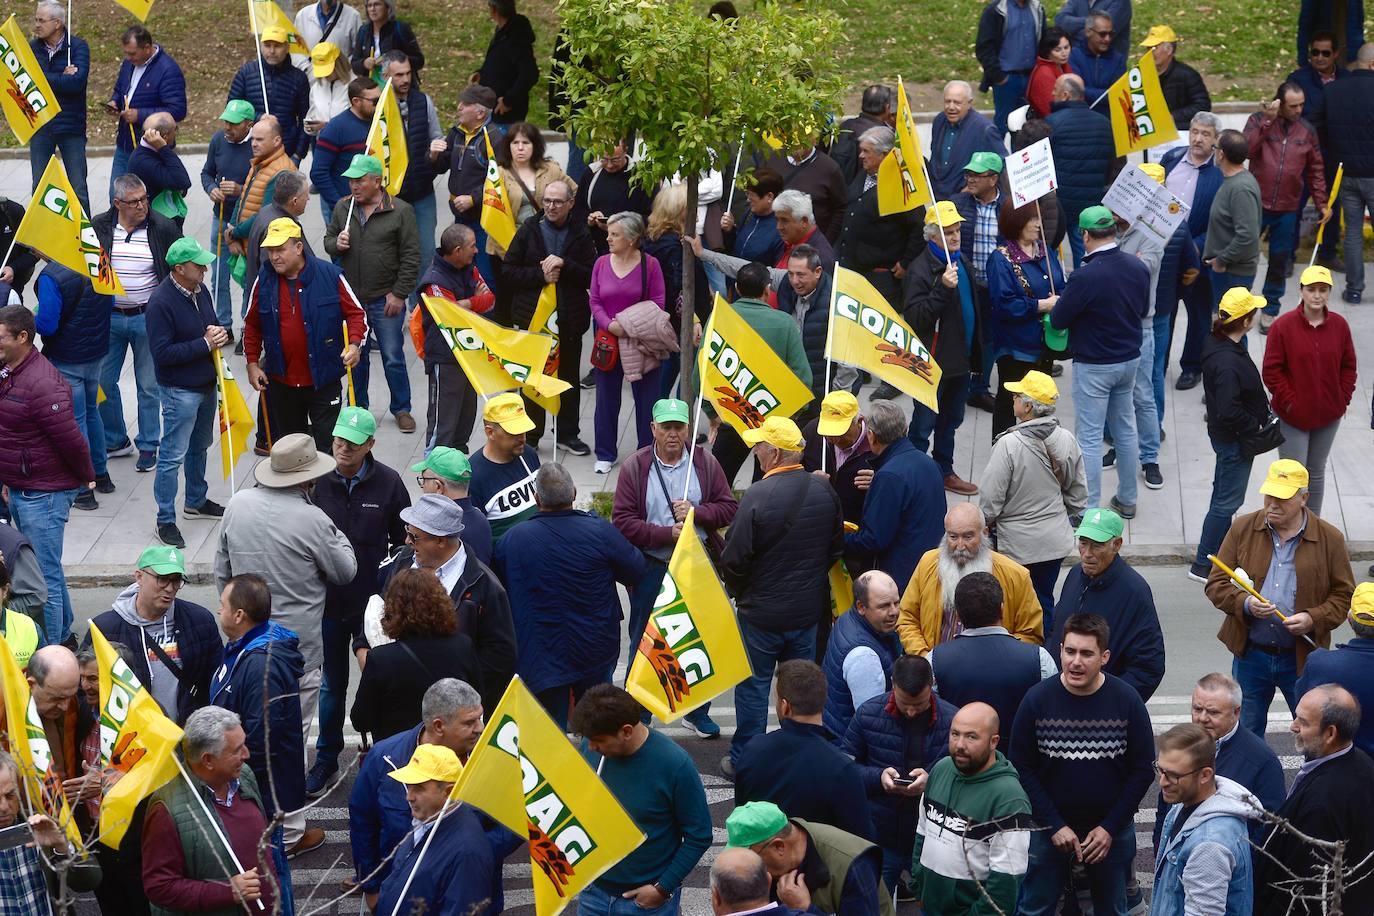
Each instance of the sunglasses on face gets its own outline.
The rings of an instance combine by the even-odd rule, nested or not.
[[[1312,49],[1309,52],[1309,56],[1314,57],[1330,57],[1334,56],[1334,50]]]

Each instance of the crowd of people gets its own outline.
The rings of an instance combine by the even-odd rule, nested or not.
[[[374,911],[501,912],[502,862],[525,842],[476,809],[444,805],[490,714],[517,674],[560,728],[577,738],[646,841],[579,894],[578,913],[680,912],[684,882],[712,845],[711,816],[698,767],[613,676],[640,643],[682,535],[701,539],[733,602],[751,673],[733,689],[736,724],[719,770],[736,788],[725,848],[710,865],[714,912],[884,914],[913,899],[929,914],[1054,913],[1085,895],[1096,914],[1144,913],[1135,828],[1149,786],[1158,783],[1152,914],[1316,912],[1334,883],[1347,913],[1374,912],[1374,832],[1361,815],[1374,799],[1373,583],[1358,586],[1342,532],[1322,517],[1327,461],[1356,382],[1350,325],[1327,306],[1342,271],[1345,304],[1363,295],[1362,215],[1374,185],[1374,48],[1305,22],[1300,65],[1240,130],[1222,130],[1201,75],[1176,57],[1182,39],[1162,23],[1132,43],[1130,0],[1068,0],[1050,23],[1038,0],[995,0],[981,14],[974,52],[995,116],[978,113],[972,84],[951,80],[931,126],[929,207],[881,216],[876,176],[895,144],[896,91],[868,86],[859,113],[798,148],[747,151],[742,168],[702,174],[695,213],[681,183],[640,183],[631,136],[590,163],[573,135],[565,168],[527,117],[539,74],[532,26],[510,0],[488,0],[495,33],[446,130],[441,105],[421,89],[426,54],[393,0],[319,0],[294,13],[305,56],[273,25],[234,77],[199,178],[214,214],[205,240],[183,234],[193,184],[176,142],[188,108],[183,70],[142,25],[122,33],[123,64],[102,112],[118,125],[107,209],[89,218],[123,291],[104,296],[82,275],[17,245],[0,271],[0,471],[11,525],[0,525],[0,629],[26,675],[59,782],[84,834],[101,822],[99,684],[91,633],[78,633],[61,561],[68,514],[116,491],[110,461],[154,474],[155,539],[96,626],[183,735],[185,777],[151,795],[122,841],[78,862],[51,818],[28,817],[33,844],[0,849],[0,911],[46,914],[51,880],[95,893],[103,913],[225,913],[245,904],[293,911],[290,861],[326,842],[306,807],[350,776],[345,717],[364,739],[348,801],[353,891]],[[1175,390],[1203,387],[1216,473],[1191,575],[1218,611],[1230,672],[1197,672],[1189,723],[1155,734],[1147,704],[1165,676],[1165,637],[1150,585],[1121,552],[1140,487],[1160,489],[1165,385],[1180,301],[1187,319]],[[708,320],[716,292],[815,396],[792,417],[773,415],[742,434],[715,416],[700,431],[681,390],[680,334]],[[529,329],[548,286],[555,290],[562,406],[554,416],[516,391],[480,398],[422,297],[439,297],[510,328]],[[942,370],[934,410],[895,388],[824,357],[836,265],[861,273],[917,332]],[[55,152],[90,215],[86,142],[90,47],[67,30],[64,6],[38,2],[31,47],[64,109],[30,143],[35,185]],[[224,506],[209,499],[205,470],[217,423],[219,360],[235,352],[257,397],[256,465]],[[1118,158],[1103,94],[1146,52],[1182,139],[1138,167]],[[1102,203],[1121,168],[1138,168],[1187,206],[1187,217],[1163,247]],[[412,484],[377,457],[378,415],[415,434],[407,348],[425,365],[425,445]],[[394,195],[367,137],[385,84],[398,101],[410,163]],[[1035,205],[1012,204],[1005,157],[1048,137],[1059,186]],[[180,517],[216,524],[213,609],[179,597],[188,577]],[[975,481],[954,472],[955,440],[969,408],[992,413],[992,453]],[[1265,735],[1274,693],[1282,694],[1303,763],[1291,788]],[[482,227],[483,186],[493,169],[508,190],[517,231],[505,246]],[[568,455],[615,479],[609,519],[581,509]],[[1310,200],[1325,244],[1298,278],[1300,302],[1282,308]],[[23,820],[18,764],[0,751],[0,830]],[[1256,457],[1267,462],[1262,509],[1237,517]],[[1347,871],[1334,882],[1315,840],[1343,840]],[[621,399],[630,388],[636,450],[619,454]],[[853,606],[834,605],[831,570],[841,561],[853,581]],[[706,703],[683,720],[699,739],[722,735]],[[370,409],[372,350],[380,351],[387,411]],[[317,193],[326,231],[310,239],[300,220]],[[593,446],[581,440],[581,391],[593,391]],[[1073,385],[1073,425],[1055,416],[1065,371]],[[131,352],[136,405],[126,412],[118,384]],[[695,299],[684,296],[683,256],[696,253]],[[5,203],[0,228],[11,235],[22,213]],[[444,174],[449,217],[441,221],[435,187]],[[1333,650],[1332,633],[1348,622],[1356,638]],[[1251,330],[1265,338],[1258,367],[1246,344]],[[1268,273],[1253,293],[1265,233]]]

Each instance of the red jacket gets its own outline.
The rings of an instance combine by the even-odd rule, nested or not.
[[[88,445],[75,420],[70,387],[55,367],[35,349],[0,380],[0,483],[19,489],[54,492],[84,487],[95,478]]]
[[[1068,64],[1061,65],[1043,58],[1038,58],[1034,68],[1031,72],[1026,93],[1026,98],[1031,107],[1039,117],[1044,118],[1050,115],[1054,85],[1059,76],[1074,72]]]
[[[1262,379],[1272,395],[1271,403],[1274,411],[1284,422],[1299,429],[1309,431],[1329,425],[1342,417],[1351,400],[1356,385],[1356,355],[1349,326],[1342,316],[1328,311],[1324,322],[1315,328],[1305,319],[1300,306],[1281,315],[1270,328],[1263,360]]]
[[[1320,213],[1327,205],[1327,189],[1317,135],[1313,127],[1304,119],[1288,122],[1281,119],[1267,119],[1262,112],[1250,116],[1244,128],[1250,160],[1249,169],[1259,184],[1263,211],[1296,212],[1305,180]]]
[[[640,449],[622,465],[613,499],[612,522],[630,543],[642,551],[672,546],[672,527],[653,525],[646,520],[647,488],[650,483],[652,454],[654,445]],[[724,546],[718,530],[730,524],[739,507],[721,466],[707,448],[699,447],[694,450],[692,462],[702,488],[702,502],[696,506],[696,524],[709,532],[708,538],[718,550]]]

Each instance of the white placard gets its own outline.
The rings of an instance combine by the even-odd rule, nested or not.
[[[1128,166],[1122,170],[1104,197],[1103,205],[1141,231],[1154,246],[1162,249],[1188,214],[1189,207],[1138,167]]]
[[[1049,139],[1045,138],[1005,157],[1005,164],[1009,188],[1014,205],[1018,207],[1034,202],[1057,188],[1057,178]]]

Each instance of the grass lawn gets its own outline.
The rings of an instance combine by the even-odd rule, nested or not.
[[[848,49],[836,62],[853,88],[847,107],[856,107],[855,93],[871,81],[903,77],[918,110],[936,107],[943,82],[954,77],[976,82],[981,74],[971,51],[983,0],[804,0],[836,11],[849,25]],[[1215,100],[1256,100],[1273,89],[1293,67],[1296,6],[1291,0],[1203,0],[1198,6],[1160,0],[1136,0],[1133,33],[1138,40],[1152,23],[1167,22],[1183,37],[1179,57],[1202,71]],[[181,142],[204,142],[219,125],[216,121],[235,70],[253,54],[246,4],[230,0],[156,0],[147,24],[155,38],[178,60],[187,76],[191,110],[182,128]],[[422,73],[423,88],[434,96],[446,123],[452,118],[458,91],[482,59],[492,28],[485,0],[400,0],[401,17],[413,25],[428,59]],[[115,3],[79,4],[74,11],[75,32],[92,44],[91,144],[111,144],[114,127],[97,111],[113,84],[120,59],[118,36],[134,19]],[[527,0],[519,8],[534,21],[542,75],[532,99],[531,119],[541,124],[547,120],[546,68],[557,23],[552,0]],[[15,145],[15,137],[4,127],[0,129],[0,145]],[[735,0],[746,16],[751,0]]]

